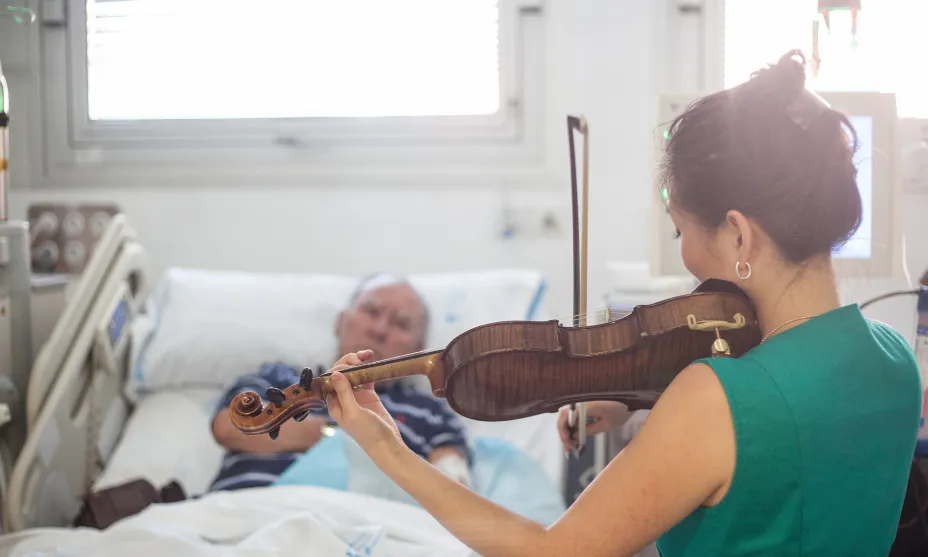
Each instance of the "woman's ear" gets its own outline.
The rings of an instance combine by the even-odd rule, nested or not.
[[[755,242],[753,231],[750,223],[746,217],[738,211],[731,210],[726,215],[726,232],[729,236],[728,241],[728,245],[735,251],[738,262],[749,262]]]

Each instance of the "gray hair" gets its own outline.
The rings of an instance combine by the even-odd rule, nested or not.
[[[361,279],[351,296],[349,300],[348,307],[353,307],[362,293],[376,287],[389,284],[402,284],[408,286],[413,292],[418,300],[423,316],[423,326],[421,336],[421,341],[424,347],[426,342],[430,321],[430,311],[422,296],[418,291],[405,277],[383,272],[379,272],[365,276]]]

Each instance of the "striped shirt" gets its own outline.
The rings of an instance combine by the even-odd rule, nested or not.
[[[410,449],[424,458],[428,458],[433,450],[440,447],[459,447],[467,453],[465,431],[463,425],[444,401],[408,386],[393,384],[378,389],[378,394],[386,410],[394,419],[404,442]],[[230,451],[225,456],[219,473],[209,491],[225,490],[269,486],[304,453],[285,452],[272,454],[254,454]],[[243,391],[253,391],[263,395],[271,386],[283,390],[299,381],[299,371],[282,363],[269,363],[262,366],[257,373],[242,377],[230,388],[217,406],[216,413],[228,407],[234,397]],[[325,417],[332,423],[326,408],[310,410],[310,414]]]

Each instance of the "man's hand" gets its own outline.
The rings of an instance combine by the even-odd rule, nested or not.
[[[443,446],[435,449],[429,454],[428,461],[452,479],[464,485],[469,488],[471,487],[471,477],[466,454],[462,448],[451,446]]]
[[[627,407],[623,404],[613,401],[594,401],[586,403],[588,422],[586,428],[587,435],[590,436],[608,431],[625,423],[631,415]],[[577,449],[577,440],[572,438],[568,424],[568,410],[565,408],[560,410],[558,418],[558,430],[565,452],[569,452]]]
[[[453,456],[464,459],[466,462],[466,455],[463,449],[455,446],[441,446],[431,451],[428,460],[434,464],[439,460],[447,456]]]

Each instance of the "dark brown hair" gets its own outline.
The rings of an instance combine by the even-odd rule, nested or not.
[[[854,234],[861,222],[862,210],[853,157],[857,150],[857,134],[846,116],[824,105],[811,117],[800,123],[791,117],[790,109],[814,97],[805,91],[805,59],[800,51],[790,51],[777,62],[755,72],[747,82],[698,100],[671,123],[663,164],[662,194],[669,204],[694,217],[708,229],[714,230],[724,223],[728,210],[737,210],[757,223],[772,239],[785,259],[797,264],[840,247]]]

